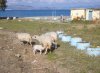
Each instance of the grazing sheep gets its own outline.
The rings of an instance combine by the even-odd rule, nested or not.
[[[26,33],[16,33],[16,35],[19,41],[24,42],[24,41],[31,44],[29,45],[32,45],[32,38],[30,34]]]
[[[36,51],[39,50],[41,55],[42,53],[42,52],[44,49],[45,48],[41,45],[34,45],[32,49],[33,49],[34,54],[36,54]]]
[[[49,33],[45,33],[45,35],[50,36],[54,42],[57,40],[57,33],[55,32],[47,32]]]
[[[52,42],[51,38],[47,36],[43,35],[39,36],[38,35],[34,35],[32,38],[32,39],[36,39],[37,40],[42,44],[45,49],[45,53],[46,55],[49,48],[51,51]]]
[[[57,41],[56,43],[57,39],[57,33],[55,32],[47,32],[49,33],[45,33],[45,35],[51,37],[51,41],[52,39],[53,44],[55,44],[55,48],[57,48]]]

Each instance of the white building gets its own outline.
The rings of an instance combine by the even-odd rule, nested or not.
[[[71,9],[71,20],[77,19],[78,20],[82,19],[85,20],[96,20],[100,19],[100,9],[86,9],[82,8],[79,8],[75,9]]]

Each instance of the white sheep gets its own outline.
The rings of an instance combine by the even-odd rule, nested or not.
[[[37,52],[39,49],[41,55],[42,53],[42,52],[44,49],[45,48],[41,45],[34,45],[32,49],[33,49],[34,54],[36,54],[36,50]]]
[[[32,38],[32,39],[36,39],[37,40],[42,44],[45,49],[45,54],[47,54],[48,49],[51,49],[52,43],[52,41],[50,37],[48,36],[43,35],[39,36],[38,35],[34,35]]]
[[[55,32],[47,32],[49,33],[45,33],[45,35],[51,37],[51,39],[53,43],[55,46],[56,49],[57,47],[57,41],[56,43],[57,39],[57,33]]]
[[[24,41],[31,44],[29,45],[32,45],[32,38],[30,34],[28,33],[16,33],[16,35],[19,41],[24,42]]]

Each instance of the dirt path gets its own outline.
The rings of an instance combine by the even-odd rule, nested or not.
[[[37,54],[34,56],[30,45],[20,45],[23,44],[19,42],[15,37],[15,33],[13,32],[6,31],[2,30],[0,30],[0,73],[63,73],[61,72],[65,73],[63,72],[67,73],[63,70],[59,68],[61,67],[58,68],[56,62],[50,61],[47,59],[46,60],[46,55],[42,54],[43,55]]]

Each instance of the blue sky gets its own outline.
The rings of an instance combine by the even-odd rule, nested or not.
[[[69,8],[100,8],[100,0],[7,0],[7,4],[8,6],[11,5],[22,5],[27,6],[38,7],[42,7],[40,8],[45,7],[49,7],[60,8],[64,9]]]

